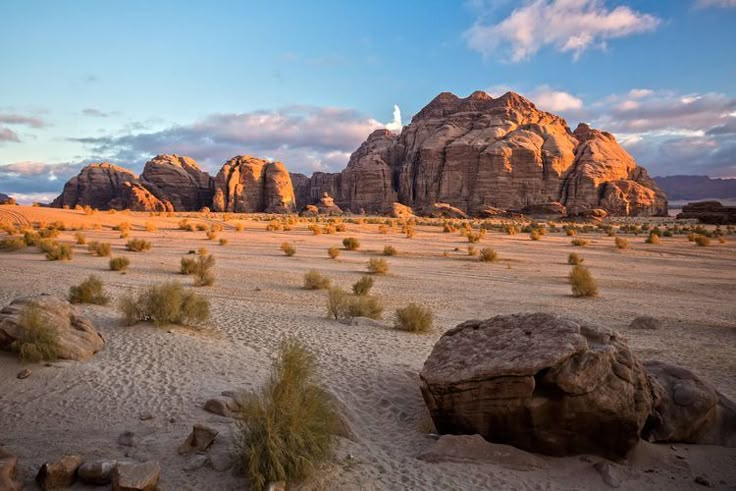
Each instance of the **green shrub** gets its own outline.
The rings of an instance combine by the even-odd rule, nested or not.
[[[60,260],[72,260],[72,247],[68,244],[62,244],[54,243],[52,247],[46,250],[46,256],[47,260],[53,261]]]
[[[567,261],[569,265],[579,265],[583,263],[584,259],[584,258],[575,253],[570,253],[568,257],[568,261]]]
[[[380,258],[371,258],[368,262],[367,268],[370,273],[375,274],[386,274],[389,270],[389,266],[388,262],[384,259]]]
[[[411,303],[405,307],[396,310],[395,328],[410,332],[425,332],[431,329],[433,321],[433,314],[430,308],[414,303]]]
[[[109,242],[104,242],[90,241],[88,244],[88,250],[94,255],[105,257],[110,256],[111,252],[111,246]]]
[[[296,252],[296,248],[291,244],[287,242],[285,242],[281,244],[280,249],[288,256],[293,256]]]
[[[151,242],[147,241],[144,239],[130,239],[126,244],[126,249],[133,252],[140,252],[150,250],[152,246]]]
[[[127,257],[119,256],[120,257],[111,258],[109,262],[109,266],[112,271],[126,271],[131,261]]]
[[[358,239],[353,237],[344,238],[342,242],[345,249],[353,251],[359,249],[360,245],[360,243]]]
[[[19,316],[19,323],[22,328],[21,330],[20,337],[11,343],[11,350],[18,353],[22,361],[26,362],[53,361],[57,359],[59,349],[57,333],[44,317],[41,311],[37,306],[31,304],[24,307]]]
[[[331,259],[335,259],[339,256],[340,252],[340,249],[337,247],[330,247],[328,250],[328,255]]]
[[[590,273],[588,269],[580,265],[573,266],[568,278],[571,285],[573,296],[578,297],[592,297],[597,296],[598,292],[596,282]]]
[[[211,255],[198,255],[193,273],[194,277],[194,281],[193,282],[194,286],[211,286],[215,281],[215,277],[212,269],[215,263],[215,258]]]
[[[390,245],[385,245],[383,251],[383,255],[388,256],[394,256],[398,254],[397,249]]]
[[[589,242],[588,240],[580,238],[576,238],[571,240],[571,244],[574,246],[581,247],[586,246]]]
[[[330,287],[331,281],[330,279],[321,275],[317,270],[311,270],[304,274],[304,288],[310,290],[314,290],[327,289]]]
[[[480,253],[479,260],[483,262],[492,262],[496,260],[497,258],[497,253],[494,249],[490,248],[484,248],[479,251],[481,252]]]
[[[84,303],[88,304],[105,305],[109,302],[109,297],[105,294],[102,281],[97,276],[91,275],[79,285],[70,287],[68,298],[69,302],[75,304]]]
[[[22,249],[26,247],[26,243],[23,238],[17,237],[8,237],[0,240],[0,250],[9,251],[13,251]]]
[[[367,276],[363,276],[353,285],[352,289],[354,294],[358,296],[363,296],[368,295],[370,291],[374,284],[374,278]]]
[[[185,324],[205,322],[209,317],[209,303],[207,299],[184,289],[180,283],[173,281],[147,287],[144,291],[136,296],[126,295],[121,298],[118,308],[123,317],[123,321],[127,326],[143,321],[151,321],[157,326],[168,324]]]
[[[694,241],[697,245],[698,246],[704,247],[709,246],[711,242],[709,238],[703,235],[696,235],[694,239]]]
[[[317,360],[315,355],[307,350],[298,340],[287,340],[281,345],[278,357],[272,367],[269,379],[259,392],[240,401],[243,408],[242,417],[236,422],[236,451],[252,489],[260,490],[266,488],[267,483],[277,481],[303,481],[309,478],[321,465],[332,457],[336,443],[335,434],[338,429],[339,417],[332,397],[316,382]]]
[[[615,242],[616,249],[627,249],[629,246],[629,242],[627,239],[620,237],[615,237],[614,243]]]

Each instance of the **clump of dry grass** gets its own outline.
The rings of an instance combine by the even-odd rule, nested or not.
[[[494,249],[490,248],[484,248],[480,250],[479,260],[483,262],[494,262],[497,258],[497,253]]]
[[[696,244],[701,247],[705,247],[709,246],[711,242],[709,238],[707,236],[703,235],[696,235],[694,239],[695,244]]]
[[[219,240],[219,244],[222,246],[226,246],[229,242],[228,239],[224,238],[220,238]]]
[[[154,232],[158,231],[158,227],[152,222],[148,221],[144,224],[146,232]]]
[[[531,240],[536,241],[540,240],[542,236],[542,235],[537,229],[531,231],[530,236],[529,236]]]
[[[398,252],[396,248],[390,245],[385,245],[383,251],[383,255],[388,256],[394,256],[398,254]]]
[[[127,257],[119,256],[120,257],[111,258],[109,262],[109,266],[112,271],[126,271],[131,261]]]
[[[215,281],[215,276],[212,270],[215,264],[215,258],[211,255],[198,255],[197,259],[196,259],[193,272],[194,280],[193,282],[194,286],[211,286]]]
[[[397,309],[394,327],[400,330],[417,333],[425,332],[431,329],[433,321],[433,314],[430,308],[415,303],[411,303],[403,308]]]
[[[358,296],[363,296],[368,295],[370,291],[374,284],[374,278],[367,276],[363,276],[353,285],[352,289],[354,294]]]
[[[283,242],[280,247],[281,251],[286,255],[290,257],[291,256],[295,255],[296,251],[296,249],[291,243],[287,242]]]
[[[574,246],[581,247],[586,246],[589,242],[588,240],[580,238],[576,238],[571,240],[571,244]]]
[[[348,237],[344,239],[343,239],[342,243],[346,250],[350,250],[351,251],[359,249],[360,245],[360,243],[358,239],[354,237]]]
[[[86,235],[80,232],[75,232],[74,236],[76,244],[79,245],[85,245],[86,243]]]
[[[23,238],[17,237],[8,237],[0,240],[0,250],[7,251],[13,251],[22,249],[26,247],[26,243]]]
[[[320,235],[322,232],[319,225],[315,223],[311,223],[313,224],[309,224],[307,228],[314,234],[312,235]]]
[[[152,246],[151,242],[147,241],[144,239],[130,239],[126,244],[126,249],[133,252],[140,252],[150,250]]]
[[[475,256],[479,254],[478,250],[473,246],[472,245],[467,247],[467,252],[468,256]]]
[[[328,256],[332,259],[336,259],[339,255],[341,250],[337,247],[331,247],[329,248],[328,249]]]
[[[575,253],[571,253],[568,255],[568,259],[567,261],[569,265],[579,265],[583,263],[584,259],[584,258]]]
[[[327,298],[327,306],[328,316],[337,319],[347,319],[355,317],[368,317],[374,319],[380,319],[383,312],[383,306],[380,300],[376,297],[366,295],[360,296],[355,296],[351,295],[340,287],[334,286],[328,289]]]
[[[194,273],[196,269],[197,261],[195,258],[182,257],[180,263],[180,274],[190,275]]]
[[[388,262],[384,259],[380,258],[371,258],[368,262],[367,267],[368,271],[373,274],[377,274],[381,275],[386,274],[389,270],[389,266]]]
[[[245,224],[241,222],[238,222],[234,224],[235,230],[238,232],[242,232],[244,229],[245,231]]]
[[[208,240],[214,240],[218,238],[218,232],[217,232],[213,230],[209,230],[206,232],[206,236]]]
[[[209,303],[207,299],[184,289],[180,283],[174,281],[150,286],[136,296],[128,295],[123,296],[118,305],[123,321],[126,325],[133,325],[138,322],[145,321],[151,321],[157,326],[168,324],[183,324],[200,323],[209,319],[210,312]]]
[[[598,295],[598,291],[597,284],[588,269],[580,265],[575,265],[572,269],[568,277],[572,290],[573,296],[578,297],[593,297]]]
[[[331,281],[330,279],[321,275],[317,270],[311,270],[304,274],[304,288],[310,290],[314,290],[327,289],[330,287]]]
[[[107,242],[90,241],[88,244],[88,248],[89,252],[95,255],[103,257],[108,257],[111,253],[111,244]]]
[[[627,249],[629,246],[629,241],[626,239],[622,237],[615,237],[614,241],[616,248],[621,250],[623,249]]]
[[[283,481],[305,481],[325,462],[333,455],[339,418],[333,399],[319,384],[316,377],[317,369],[317,358],[297,340],[287,340],[281,345],[278,356],[272,367],[270,378],[260,391],[240,402],[243,407],[242,416],[236,423],[236,450],[252,489],[265,489],[268,482]]]
[[[30,304],[23,308],[19,316],[19,323],[22,328],[20,337],[11,344],[11,350],[18,353],[22,361],[27,362],[52,361],[57,360],[59,348],[58,341],[58,335],[52,326],[48,324],[41,311],[37,306]]]
[[[69,302],[75,304],[82,303],[100,305],[105,305],[109,302],[109,298],[105,293],[102,281],[96,276],[92,275],[78,285],[70,287],[68,298]]]
[[[68,244],[61,244],[53,242],[51,246],[45,250],[46,254],[46,259],[51,261],[64,260],[71,260],[73,252],[72,251],[72,247]]]
[[[645,241],[646,243],[654,245],[657,245],[661,243],[661,239],[659,235],[657,234],[652,233],[651,232]]]

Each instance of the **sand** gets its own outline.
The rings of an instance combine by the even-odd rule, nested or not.
[[[416,377],[440,333],[465,320],[524,311],[544,311],[574,316],[622,331],[638,356],[681,364],[695,371],[733,400],[736,395],[736,238],[699,248],[682,236],[664,239],[661,245],[645,245],[643,237],[630,237],[631,248],[619,252],[606,234],[580,234],[592,242],[583,248],[570,246],[570,238],[558,232],[532,242],[525,233],[513,236],[492,232],[475,247],[494,247],[500,257],[496,263],[482,263],[466,254],[467,241],[457,234],[443,234],[440,227],[419,226],[413,240],[399,233],[379,234],[376,225],[348,224],[348,232],[315,236],[301,223],[288,232],[265,232],[265,222],[245,217],[245,230],[237,233],[229,220],[220,236],[230,240],[226,247],[205,239],[205,233],[176,230],[181,216],[190,215],[193,223],[221,221],[190,214],[154,218],[142,213],[98,213],[86,217],[81,211],[1,206],[0,220],[64,222],[69,226],[100,224],[103,229],[84,231],[88,239],[112,242],[114,255],[126,255],[132,262],[127,274],[109,271],[108,259],[88,255],[85,246],[76,246],[72,262],[50,262],[34,248],[0,254],[0,307],[21,295],[48,293],[61,296],[92,273],[100,277],[113,297],[170,279],[189,285],[192,279],[178,274],[179,260],[190,250],[205,246],[216,256],[216,285],[196,290],[211,299],[213,317],[205,328],[158,328],[145,324],[123,328],[114,307],[80,306],[107,340],[106,348],[87,363],[66,361],[32,366],[33,376],[19,381],[15,376],[24,366],[10,353],[0,353],[0,445],[17,455],[28,486],[42,462],[67,454],[124,460],[156,459],[162,463],[161,489],[244,489],[246,480],[232,471],[219,472],[207,467],[186,471],[188,460],[175,452],[196,423],[208,423],[222,432],[211,453],[228,452],[232,421],[203,411],[204,402],[226,390],[256,388],[263,382],[281,340],[296,336],[319,355],[321,380],[345,407],[356,441],[341,439],[334,463],[322,472],[313,486],[334,489],[608,489],[594,465],[601,457],[540,458],[547,464],[542,468],[512,468],[503,464],[458,462],[429,463],[414,458],[436,441],[423,431],[427,418]],[[719,488],[736,488],[736,450],[705,446],[643,444],[627,462],[610,464],[624,489],[685,489],[699,486],[692,480],[701,475]],[[390,274],[377,278],[374,290],[383,300],[387,311],[380,326],[348,326],[326,318],[324,292],[302,290],[302,274],[314,268],[346,288],[363,275],[368,258],[377,256],[387,243],[397,248],[400,255],[388,258]],[[432,306],[437,324],[431,334],[417,335],[391,330],[393,310],[412,301]],[[568,252],[578,252],[599,282],[601,296],[593,299],[573,299],[566,281]],[[125,221],[134,225],[129,237],[151,240],[153,249],[139,254],[123,250],[125,241],[111,227]],[[349,235],[361,239],[360,251],[342,251],[338,260],[329,260],[325,251]],[[654,331],[632,331],[627,326],[634,317],[645,314],[664,320],[664,327]],[[126,430],[136,433],[136,447],[119,446],[116,439]],[[286,257],[278,248],[285,240],[297,246],[296,256]],[[147,220],[159,226],[157,233],[142,230]],[[73,232],[68,231],[59,240],[72,243]],[[145,411],[154,415],[152,420],[139,420]]]

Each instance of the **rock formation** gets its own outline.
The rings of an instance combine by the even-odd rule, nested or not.
[[[10,196],[3,193],[0,193],[0,205],[4,205],[8,204],[12,205],[16,203],[15,199]]]
[[[285,213],[293,211],[296,203],[292,182],[289,173],[281,162],[271,162],[251,156],[237,156],[225,163],[215,178],[214,186],[213,211]]]
[[[736,224],[736,206],[724,206],[718,201],[703,201],[701,202],[689,203],[683,207],[681,212],[677,216],[678,219],[696,219],[701,223],[721,225],[722,224]]]
[[[214,179],[206,172],[201,170],[197,162],[188,157],[171,154],[166,154],[157,156],[146,163],[140,177],[141,184],[163,202],[169,201],[175,211],[189,211],[211,206],[214,189]]]

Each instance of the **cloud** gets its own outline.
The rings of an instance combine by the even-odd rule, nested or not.
[[[719,7],[721,8],[736,7],[736,0],[696,0],[695,6],[699,8]]]
[[[21,115],[18,114],[0,113],[0,123],[15,125],[22,125],[34,128],[40,128],[46,126],[46,123],[42,120],[38,118]]]
[[[529,97],[539,108],[549,112],[559,112],[582,109],[583,105],[583,101],[569,93],[553,89],[545,85],[537,88],[530,92]]]
[[[24,161],[7,164],[0,164],[0,192],[11,194],[21,203],[29,203],[33,201],[48,202],[61,192],[64,183],[70,178],[78,173],[81,168],[89,162],[63,163],[54,164],[29,161]]]
[[[385,128],[393,132],[400,132],[403,126],[402,123],[402,119],[400,107],[398,105],[394,105],[393,116],[393,121],[386,124]]]
[[[7,128],[0,127],[0,143],[5,142],[21,142],[17,134],[11,130]]]
[[[82,110],[82,114],[86,116],[103,118],[108,117],[112,114],[111,113],[107,113],[95,108],[86,108]]]
[[[621,5],[611,9],[607,8],[603,0],[536,0],[527,2],[524,6],[514,9],[509,16],[497,23],[487,23],[487,15],[482,14],[463,35],[469,48],[480,53],[486,58],[501,51],[503,57],[513,62],[528,60],[542,48],[550,47],[560,52],[573,54],[573,59],[577,60],[583,52],[592,48],[605,49],[607,40],[624,37],[654,30],[661,21],[655,16],[633,10],[627,6]]]

